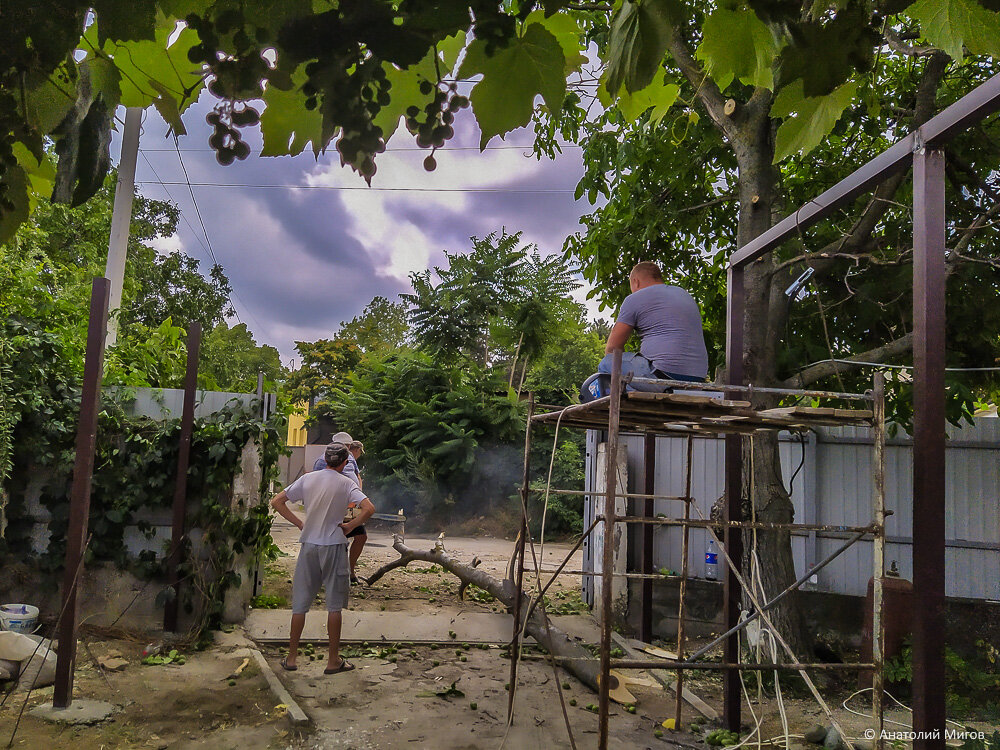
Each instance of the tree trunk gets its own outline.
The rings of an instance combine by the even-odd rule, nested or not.
[[[738,232],[739,245],[744,245],[772,227],[776,171],[772,165],[773,153],[772,125],[769,116],[770,98],[756,95],[749,104],[733,146],[738,161],[740,206]],[[745,268],[746,313],[744,320],[744,340],[743,363],[747,383],[768,386],[779,385],[776,370],[777,355],[782,339],[784,309],[781,291],[774,288],[773,259],[770,254]],[[794,520],[793,506],[782,481],[777,434],[764,433],[744,442],[744,497],[749,499],[751,506],[744,509],[745,517],[755,516],[758,521],[788,523]],[[756,557],[763,589],[763,601],[773,598],[796,579],[789,532],[744,531],[744,572],[749,573],[752,559]],[[796,599],[789,596],[770,612],[775,625],[796,653],[802,657],[812,652],[811,639]],[[777,398],[753,398],[758,409],[776,405]],[[750,606],[749,598],[744,594],[744,605]]]
[[[405,566],[414,561],[422,561],[439,565],[458,577],[462,583],[459,590],[460,599],[468,585],[473,584],[487,591],[510,610],[514,606],[515,592],[513,581],[509,579],[500,580],[477,568],[478,561],[474,560],[471,565],[457,561],[446,552],[442,543],[438,542],[433,549],[426,551],[415,550],[407,547],[400,536],[395,535],[393,548],[400,554],[400,558],[383,566],[366,580],[369,586],[391,570]],[[561,663],[562,667],[596,692],[598,688],[599,662],[588,650],[573,640],[564,632],[547,621],[540,609],[536,606],[529,615],[525,630],[538,644],[552,655],[574,660]],[[529,599],[522,591],[522,612],[528,611]],[[612,690],[618,686],[618,681],[613,675],[610,683]]]

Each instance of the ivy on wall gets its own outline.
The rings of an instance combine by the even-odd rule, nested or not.
[[[185,537],[185,554],[179,572],[185,586],[184,609],[199,612],[201,626],[217,626],[227,589],[239,585],[247,562],[269,557],[274,548],[269,532],[271,521],[267,502],[283,448],[281,437],[282,415],[262,424],[254,411],[236,402],[217,413],[194,420],[188,476],[186,530],[198,529],[202,534],[196,556],[189,537]],[[144,516],[150,511],[171,509],[175,489],[180,419],[158,420],[128,416],[122,401],[105,399],[99,420],[89,519],[90,540],[84,563],[109,562],[151,581],[162,577],[171,539],[162,537],[160,547],[133,555],[128,552],[126,534],[128,527],[135,526],[150,539],[158,538],[152,524]],[[38,570],[52,574],[63,568],[69,513],[69,492],[72,479],[72,431],[76,420],[69,420],[64,430],[50,431],[44,437],[56,439],[45,446],[38,439],[31,441],[32,455],[25,455],[17,441],[10,480],[9,527],[3,543],[4,552],[30,555],[33,520],[26,505],[27,490],[33,479],[45,479],[38,499],[51,515],[48,547],[36,560]],[[242,467],[243,451],[249,441],[257,444],[261,482],[253,499],[233,496],[233,484]]]

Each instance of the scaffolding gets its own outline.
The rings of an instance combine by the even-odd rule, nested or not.
[[[598,688],[599,748],[608,748],[610,693],[619,683],[612,670],[676,670],[675,722],[680,727],[685,670],[713,670],[739,678],[739,671],[797,670],[836,729],[851,745],[809,676],[808,669],[870,671],[873,675],[873,712],[876,746],[882,748],[883,710],[882,580],[884,573],[886,511],[884,490],[885,432],[885,376],[876,373],[872,389],[863,394],[633,378],[621,374],[622,350],[614,351],[610,395],[593,401],[535,413],[532,401],[527,422],[521,495],[523,516],[510,570],[515,589],[508,706],[508,721],[512,721],[520,640],[528,616],[559,575],[586,575],[600,583],[600,639]],[[721,434],[739,440],[763,431],[804,431],[818,426],[867,426],[873,430],[873,474],[872,517],[868,524],[860,526],[758,522],[733,516],[734,500],[728,497],[724,519],[692,518],[692,436]],[[542,425],[607,431],[604,493],[548,488],[543,492],[585,498],[603,494],[603,512],[596,514],[581,538],[554,570],[541,571],[536,560],[538,591],[529,607],[522,607],[526,541],[529,537],[528,500],[534,492],[529,483],[529,456],[533,428]],[[873,540],[873,624],[871,661],[848,663],[801,663],[767,613],[861,539]],[[644,585],[643,606],[649,608],[653,579],[680,579],[676,659],[612,658],[613,578],[641,579]],[[849,534],[845,542],[771,599],[761,602],[744,573],[741,530],[836,531]],[[689,529],[697,527],[707,529],[725,563],[726,632],[691,654],[685,655],[685,591],[688,578]],[[651,479],[648,445],[645,493],[630,493],[619,485],[617,454],[622,431],[688,437],[684,496],[655,495]],[[652,540],[655,527],[678,526],[682,528],[681,575],[660,575],[652,570]],[[761,619],[787,658],[768,663],[741,661],[739,634]],[[628,524],[643,525],[643,572],[614,572],[615,528]],[[567,570],[569,562],[584,540],[599,534],[604,539],[595,555],[601,566],[593,571]],[[672,519],[653,515],[655,499],[682,502],[683,516]],[[755,408],[749,399],[762,394],[769,400],[811,401],[814,405]],[[731,608],[745,599],[752,606],[751,614],[738,621]],[[698,661],[719,644],[725,644],[723,661]],[[861,402],[862,408],[845,409],[814,404],[835,401]],[[731,701],[724,701],[724,722],[732,724]],[[628,512],[628,502],[644,500],[642,512]],[[626,390],[628,384],[667,392]],[[625,503],[624,516],[615,509],[619,499]],[[554,663],[565,663],[569,660],[553,656]],[[735,724],[739,725],[739,705],[737,701]],[[549,576],[544,586],[541,582],[543,572]]]

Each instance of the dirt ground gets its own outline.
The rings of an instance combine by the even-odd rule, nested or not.
[[[185,651],[185,665],[141,666],[142,642],[137,638],[115,640],[86,634],[79,651],[75,696],[108,701],[118,707],[112,721],[89,727],[61,728],[24,713],[12,747],[87,750],[122,748],[239,748],[310,749],[331,748],[500,748],[516,749],[570,747],[557,692],[561,684],[577,748],[597,746],[596,695],[566,673],[555,674],[539,653],[528,653],[520,668],[516,689],[516,722],[506,733],[509,663],[499,648],[447,642],[440,644],[381,643],[370,648],[352,643],[345,651],[357,668],[351,673],[323,676],[326,644],[316,644],[313,661],[302,655],[297,673],[281,671],[281,648],[272,644],[261,649],[283,683],[313,722],[306,729],[294,729],[253,661],[237,677],[229,679],[243,661],[249,644],[239,627],[232,633],[218,633],[215,644],[203,652]],[[457,580],[434,566],[418,563],[413,568],[394,571],[370,588],[355,587],[351,607],[358,610],[422,612],[439,608],[497,612],[499,605],[483,596],[462,602],[457,599]],[[654,684],[630,687],[637,699],[634,715],[618,704],[612,706],[612,748],[706,747],[704,736],[713,726],[687,723],[697,715],[685,707],[685,729],[655,737],[654,732],[673,712],[673,694]],[[264,593],[278,601],[289,596],[296,549],[294,528],[278,520],[273,531],[278,545],[287,555],[267,565]],[[800,736],[816,723],[828,723],[812,697],[783,679],[788,726],[794,750],[807,748]],[[463,560],[478,556],[487,572],[503,576],[512,544],[501,539],[444,539],[448,551]],[[760,736],[765,740],[783,735],[780,713],[773,697],[758,704],[756,684],[751,676],[746,683],[752,703],[743,705],[746,731],[763,715]],[[842,706],[853,691],[845,684],[821,688],[849,736],[861,737],[871,721]],[[373,533],[358,569],[362,577],[396,556],[388,534]],[[690,674],[685,684],[721,712],[721,678],[715,673]],[[575,579],[568,577],[553,591],[552,608],[564,614],[580,613],[582,607]],[[25,695],[13,693],[0,710],[0,747],[8,743]],[[102,673],[94,663],[116,652],[128,662],[123,671]],[[552,568],[569,548],[558,543],[547,548],[543,567]],[[34,691],[26,707],[52,701],[52,688]],[[865,696],[857,696],[847,705],[857,713],[871,711]],[[408,537],[409,546],[428,548],[435,538]],[[906,724],[909,714],[896,707],[886,717]]]
[[[458,598],[458,579],[437,566],[418,562],[390,573],[370,587],[352,587],[351,608],[361,611],[427,611],[429,606],[463,605],[473,611],[504,611],[500,604],[485,597],[478,601],[476,591],[462,603]],[[265,594],[278,596],[285,601],[291,600],[291,584],[296,560],[298,532],[292,524],[278,518],[272,526],[272,537],[284,556],[265,565]],[[513,541],[491,538],[447,537],[443,540],[448,553],[470,563],[475,556],[482,561],[479,567],[495,577],[504,578],[513,547]],[[369,576],[383,565],[399,557],[392,547],[393,539],[389,532],[370,530],[368,539],[358,563],[357,572],[360,577]],[[551,610],[554,614],[573,614],[587,611],[579,594],[579,579],[562,575],[550,590]],[[535,547],[541,558],[541,569],[546,570],[555,569],[572,546],[564,543],[546,543],[544,550]],[[433,546],[437,536],[406,535],[406,545],[412,548],[426,550]],[[578,570],[582,568],[582,552],[577,551],[567,568]]]

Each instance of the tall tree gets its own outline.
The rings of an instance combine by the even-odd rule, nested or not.
[[[264,373],[265,383],[274,383],[283,377],[284,371],[277,348],[258,344],[244,322],[231,327],[222,321],[204,335],[200,355],[199,378],[205,380],[205,384],[212,389],[240,393],[253,393],[257,386],[258,373]]]
[[[561,133],[578,128],[588,168],[577,193],[608,196],[606,205],[584,220],[587,231],[569,239],[565,248],[614,304],[627,294],[627,271],[636,260],[661,260],[671,280],[689,287],[701,301],[713,340],[714,362],[720,364],[724,325],[725,266],[728,254],[769,228],[778,218],[807,201],[998,70],[995,65],[978,58],[952,59],[917,32],[924,11],[916,5],[910,18],[885,19],[850,4],[840,11],[802,21],[757,16],[752,9],[716,9],[704,18],[695,13],[669,24],[662,42],[668,55],[665,66],[653,66],[652,92],[628,94],[594,120],[587,122],[581,105],[571,103],[541,129]],[[747,268],[743,360],[748,383],[796,388],[826,385],[865,390],[869,371],[835,359],[906,363],[912,344],[910,191],[906,173],[894,176],[837,217]],[[1000,164],[996,150],[989,146],[1000,134],[995,122],[986,122],[949,146],[949,241],[949,364],[961,367],[990,366],[997,360],[1000,316],[980,303],[996,294],[1000,279],[993,215],[997,212],[996,189],[989,181]],[[747,456],[744,496],[753,502],[745,509],[763,522],[790,522],[793,508],[783,485],[775,436],[756,437]],[[757,534],[763,584],[769,597],[795,579],[789,535],[771,532]],[[775,617],[800,653],[810,648],[799,610],[790,601]],[[948,415],[955,421],[971,407],[972,392],[953,382]],[[731,55],[723,54],[721,33],[737,16],[752,33],[728,39]],[[895,414],[905,422],[911,410],[905,386],[893,389]],[[668,97],[681,104],[678,114],[662,118],[655,100],[669,87]],[[814,275],[799,295],[784,294],[807,267]],[[610,46],[616,41],[615,23],[636,7],[627,2],[611,20]],[[777,32],[785,22],[805,36],[793,43]],[[975,380],[981,389],[995,392],[997,379],[985,374]],[[831,64],[827,79],[808,61],[810,56]],[[933,41],[939,31],[929,24],[923,33]],[[738,205],[738,218],[719,206]],[[604,80],[618,81],[612,64]],[[755,397],[761,406],[774,399]]]
[[[405,303],[399,302],[392,302],[382,296],[375,296],[361,313],[346,323],[342,323],[336,338],[354,342],[365,355],[384,354],[397,350],[408,342],[410,334]]]

